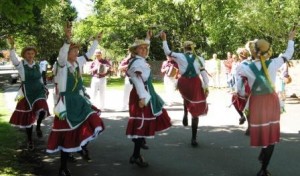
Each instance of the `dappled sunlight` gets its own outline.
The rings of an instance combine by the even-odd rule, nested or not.
[[[178,147],[184,145],[184,143],[167,143],[165,144],[164,145],[164,146],[169,147]]]
[[[203,175],[208,175],[205,170],[212,170],[209,175],[227,175],[223,173],[231,173],[238,167],[245,171],[235,171],[233,175],[243,175],[246,171],[252,171],[253,167],[259,167],[259,163],[255,160],[260,149],[254,149],[249,145],[250,141],[249,136],[245,136],[246,124],[242,125],[238,125],[238,115],[233,108],[226,108],[227,101],[225,99],[217,103],[210,102],[208,115],[199,118],[199,125],[197,139],[199,145],[196,149],[191,146],[191,118],[189,114],[189,125],[185,127],[182,124],[182,115],[183,117],[182,105],[166,107],[170,116],[172,124],[171,129],[156,133],[154,139],[146,139],[149,150],[142,150],[141,153],[150,164],[146,172],[134,165],[129,165],[129,159],[132,154],[134,145],[132,141],[126,137],[126,130],[129,112],[122,112],[111,109],[102,112],[101,117],[105,126],[105,130],[96,139],[89,143],[88,147],[91,154],[92,162],[89,163],[82,159],[78,153],[74,153],[75,158],[77,159],[77,163],[68,163],[71,172],[77,175],[83,174],[88,170],[90,175],[119,175],[119,173],[130,173],[130,175],[143,175],[147,176],[158,175],[190,175],[190,171],[196,170]],[[26,159],[30,153],[26,148],[25,137],[22,142],[22,146],[18,150],[24,164],[31,162],[34,168],[38,170],[40,175],[47,176],[52,176],[57,174],[60,162],[60,152],[49,154],[45,152],[49,133],[52,127],[53,119],[53,115],[42,122],[42,130],[45,136],[41,139],[37,139],[34,131],[33,135],[36,148],[37,157],[33,159]],[[276,152],[277,157],[282,157],[286,153],[284,157],[295,158],[300,158],[300,154],[291,152],[297,150],[300,146],[300,141],[297,127],[292,127],[289,125],[291,120],[298,124],[298,119],[291,115],[291,111],[282,115],[281,122],[281,140],[277,147],[283,152]],[[215,95],[211,94],[211,99],[220,96],[221,92],[218,90]],[[229,158],[233,162],[223,162]],[[300,165],[294,164],[293,168],[300,167]],[[289,110],[290,107],[295,105],[289,104],[287,108]],[[256,173],[249,172],[249,176]],[[23,135],[25,130],[21,130]],[[277,171],[275,167],[271,169]],[[183,162],[174,162],[176,161],[185,161]]]
[[[156,135],[161,136],[165,136],[169,135],[169,134],[165,132],[163,133],[159,133]]]

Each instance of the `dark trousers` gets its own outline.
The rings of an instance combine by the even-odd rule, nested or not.
[[[42,71],[42,77],[44,85],[47,85],[46,75],[46,71]]]

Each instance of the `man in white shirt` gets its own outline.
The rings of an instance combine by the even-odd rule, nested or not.
[[[46,59],[44,58],[42,58],[39,64],[40,68],[40,69],[42,72],[42,77],[44,85],[46,85],[47,84],[46,77],[48,63]]]

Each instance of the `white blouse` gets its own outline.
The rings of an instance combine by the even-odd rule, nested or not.
[[[70,64],[68,61],[68,53],[70,45],[71,44],[64,43],[64,44],[61,49],[60,48],[59,55],[57,61],[58,62],[57,73],[55,80],[57,83],[59,92],[64,92],[66,91],[67,77],[68,73],[68,69],[72,70],[73,71],[79,66],[80,73],[82,73],[83,66],[86,62],[86,60],[84,56],[81,56],[77,57],[77,64],[75,61],[74,65]],[[87,58],[91,58],[97,48],[98,44],[98,40],[94,40],[92,45],[91,47],[86,54]]]
[[[284,57],[288,60],[290,60],[291,59],[294,52],[294,41],[290,40],[289,39],[287,48],[285,52],[286,53],[281,54],[276,58],[271,59],[271,62],[269,66],[268,67],[268,72],[270,76],[270,78],[274,85],[275,82],[277,69],[278,70],[281,67],[284,62],[283,56]],[[252,87],[256,78],[255,74],[252,71],[249,66],[242,64],[237,69],[237,74],[248,78],[249,85],[252,89]],[[254,61],[254,63],[258,70],[260,70],[262,67],[260,61]]]
[[[186,58],[184,54],[182,53],[171,52],[168,46],[167,41],[163,41],[163,46],[164,52],[166,55],[170,55],[170,53],[173,58],[174,56],[174,61],[177,62],[179,69],[180,74],[184,74],[188,66],[188,63]],[[201,62],[203,66],[201,68],[201,66],[197,59],[196,58],[193,64],[195,69],[195,70],[198,75],[201,75],[202,79],[204,84],[203,83],[203,88],[207,88],[208,86],[209,81],[207,72],[205,71],[207,70],[201,71],[199,70],[205,68],[205,62],[204,58],[200,57],[199,57]]]
[[[24,64],[23,66],[23,62],[19,61],[22,60],[16,53],[15,50],[10,50],[10,58],[12,62],[16,69],[17,69],[22,81],[25,81],[25,76],[24,65],[28,65],[31,69],[35,64],[36,66],[36,62],[34,60],[32,64],[30,64],[24,59],[23,58]],[[40,80],[42,84],[43,82],[42,77]],[[40,71],[42,74],[42,70],[40,67]]]

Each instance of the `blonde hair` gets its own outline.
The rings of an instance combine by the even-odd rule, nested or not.
[[[240,58],[241,57],[243,59],[245,59],[249,57],[249,53],[246,48],[238,48],[236,52]]]
[[[254,58],[255,59],[259,59],[261,63],[263,71],[266,76],[267,79],[273,88],[274,88],[274,85],[271,80],[270,77],[265,61],[269,59],[272,55],[272,49],[270,43],[263,39],[258,39],[260,40],[255,39],[257,40],[247,42],[246,46],[245,46],[249,51]]]

